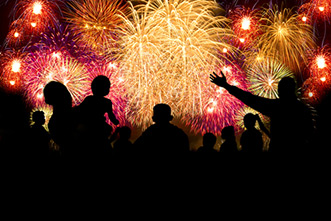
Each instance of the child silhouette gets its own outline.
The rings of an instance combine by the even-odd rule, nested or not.
[[[225,140],[222,144],[220,148],[220,152],[225,153],[234,153],[238,152],[236,140],[235,135],[234,127],[232,126],[226,126],[228,127],[224,127],[221,132],[221,137]]]
[[[211,133],[207,133],[203,135],[203,146],[199,147],[200,148],[196,151],[199,153],[217,153],[217,152],[214,148],[217,139],[215,135]]]
[[[246,128],[246,129],[242,134],[240,139],[240,143],[242,148],[242,152],[251,152],[255,153],[262,152],[263,148],[263,144],[262,133],[258,130],[255,127],[255,126],[258,116],[251,113],[249,113],[244,116],[244,124]]]

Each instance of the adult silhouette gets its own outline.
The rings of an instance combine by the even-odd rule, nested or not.
[[[235,131],[233,126],[226,126],[228,127],[224,127],[221,132],[221,136],[225,141],[221,144],[220,148],[220,152],[223,153],[237,153],[238,151],[238,149],[235,135]]]
[[[214,149],[214,148],[217,139],[215,135],[211,133],[207,133],[203,135],[203,146],[199,147],[197,151],[199,153],[204,153],[209,154],[213,153],[214,154],[218,152]]]
[[[73,114],[72,103],[72,98],[66,86],[59,82],[55,81],[50,81],[45,87],[43,91],[44,93],[45,102],[53,107],[53,113],[49,121],[48,126],[51,137],[56,144],[59,145],[61,153],[66,157],[68,156],[71,157],[76,154],[74,136],[75,138],[75,115]]]
[[[263,142],[262,133],[254,127],[257,121],[257,115],[251,114],[253,113],[249,113],[244,116],[244,124],[246,129],[242,134],[240,140],[241,150],[242,152],[255,153],[262,152],[263,148]]]
[[[32,121],[35,123],[31,126],[30,133],[31,147],[30,147],[33,157],[46,159],[49,155],[50,150],[49,146],[50,140],[51,139],[49,134],[43,126],[45,123],[45,119],[44,112],[42,111],[34,111],[32,115]]]
[[[154,106],[153,111],[153,118],[154,124],[147,128],[142,134],[135,142],[133,146],[143,153],[150,154],[183,154],[189,152],[189,144],[188,137],[183,130],[172,124],[169,122],[174,118],[171,114],[171,109],[169,105],[161,103]]]
[[[85,127],[85,143],[84,145],[88,147],[88,152],[97,154],[101,154],[109,148],[110,148],[110,144],[108,138],[111,134],[112,128],[106,121],[105,115],[106,113],[113,124],[118,125],[119,123],[115,116],[113,112],[112,105],[112,101],[105,97],[109,92],[111,84],[107,76],[99,75],[92,80],[91,87],[93,95],[87,96],[77,109],[78,109],[79,115],[81,121]]]
[[[221,71],[222,77],[221,77],[214,73],[210,75],[211,82],[226,89],[231,94],[249,106],[265,115],[270,117],[270,139],[269,151],[274,152],[293,152],[306,150],[310,144],[312,136],[314,133],[314,125],[312,113],[309,107],[302,103],[296,96],[296,84],[294,79],[290,77],[285,77],[281,79],[278,85],[278,91],[279,99],[270,99],[261,97],[254,95],[235,86],[229,85],[223,73]]]

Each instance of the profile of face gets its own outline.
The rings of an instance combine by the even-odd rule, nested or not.
[[[59,107],[61,106],[64,107],[71,107],[72,103],[72,99],[70,93],[66,87],[66,86],[59,82],[55,81],[50,81],[45,87],[43,91],[46,104],[47,104]]]

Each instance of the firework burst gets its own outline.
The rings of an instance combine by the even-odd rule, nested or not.
[[[249,88],[255,95],[261,96],[267,98],[272,98],[270,99],[278,98],[278,84],[280,80],[284,77],[293,77],[293,74],[285,65],[274,60],[266,59],[262,59],[258,62],[255,62],[253,66],[248,67],[247,72],[247,76],[251,84]]]
[[[258,47],[261,53],[280,61],[290,68],[294,71],[298,71],[302,68],[302,64],[306,64],[307,60],[306,55],[308,50],[314,49],[315,45],[314,39],[312,31],[312,26],[306,23],[299,21],[298,14],[295,13],[290,9],[279,10],[277,6],[272,9],[265,9],[261,17],[262,28],[263,32],[258,41]]]
[[[310,0],[310,1],[304,4],[300,7],[298,11],[301,16],[302,21],[312,23],[322,21],[330,21],[331,15],[331,1],[329,0]]]
[[[58,52],[59,53],[44,51],[32,53],[28,56],[27,62],[29,64],[25,72],[25,78],[26,90],[32,103],[36,105],[36,106],[44,104],[43,89],[48,82],[53,81],[58,81],[64,84],[68,89],[73,99],[73,104],[78,105],[82,101],[84,97],[87,93],[86,85],[88,85],[88,72],[85,66],[75,59],[71,57],[62,55],[64,53]]]
[[[19,50],[18,51],[14,50],[7,50],[3,53],[1,53],[1,59],[0,57],[2,72],[0,77],[1,81],[1,85],[8,90],[13,91],[15,91],[20,90],[24,82],[23,76],[24,70],[26,66],[25,65],[26,53]]]
[[[257,38],[261,33],[260,24],[258,15],[258,11],[243,7],[240,7],[230,12],[229,17],[232,21],[232,28],[237,36],[236,44],[240,45],[244,44],[247,48],[250,45],[254,44],[254,43]]]
[[[203,134],[207,132],[210,132],[218,135],[221,134],[221,130],[226,126],[235,125],[236,120],[235,118],[238,109],[240,109],[244,104],[230,94],[224,89],[208,83],[208,82],[203,84],[202,91],[203,95],[194,101],[201,104],[194,105],[195,111],[191,113],[186,114],[183,119],[187,125],[190,125],[191,129],[195,134],[199,133]],[[248,85],[245,79],[246,79],[245,73],[240,69],[238,65],[233,64],[224,66],[220,69],[226,76],[229,84],[234,85],[244,90],[247,90]],[[207,81],[209,80],[205,79]]]
[[[327,79],[331,77],[331,48],[327,46],[324,47],[316,49],[309,60],[308,67],[311,76],[316,77],[322,79]],[[325,80],[324,80],[324,82],[329,82]]]
[[[108,51],[108,49],[118,46],[116,42],[114,41],[118,39],[118,28],[122,25],[122,21],[118,15],[121,14],[126,14],[127,5],[122,2],[121,0],[117,1],[101,0],[78,0],[67,3],[69,4],[68,11],[65,13],[67,20],[70,24],[75,36],[77,36],[78,43],[84,44],[88,44],[92,49],[96,51],[100,54],[105,55]]]
[[[171,1],[151,0],[135,6],[131,5],[131,13],[129,17],[122,16],[125,24],[121,32],[121,44],[123,48],[118,57],[126,80],[131,83],[126,87],[129,101],[132,105],[132,109],[136,116],[134,122],[144,127],[151,123],[151,113],[154,105],[161,102],[167,103],[173,108],[175,116],[180,116],[203,109],[201,102],[197,102],[203,95],[204,84],[208,82],[209,73],[217,66],[224,63],[221,58],[227,59],[225,55],[219,53],[223,48],[227,48],[229,53],[233,52],[233,46],[225,43],[224,39],[234,35],[228,25],[229,20],[221,16],[215,16],[213,12],[216,6],[214,1],[173,0]]]

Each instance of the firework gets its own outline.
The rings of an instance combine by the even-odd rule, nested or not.
[[[109,78],[111,85],[109,93],[106,97],[112,101],[113,105],[113,112],[120,123],[120,125],[130,125],[126,119],[127,107],[127,103],[126,99],[123,95],[125,94],[125,90],[123,82],[125,81],[122,74],[119,69],[118,64],[113,61],[111,62],[106,62],[97,64],[93,63],[89,64],[90,68],[89,75],[88,84],[85,85],[89,87],[87,96],[92,95],[91,86],[93,79],[99,75],[103,75]],[[112,125],[115,131],[116,125],[113,125],[107,116],[106,121]]]
[[[14,50],[6,50],[5,52],[1,54],[1,59],[2,73],[0,77],[1,81],[1,85],[5,88],[9,90],[13,90],[15,91],[21,89],[24,79],[23,81],[23,76],[24,70],[26,66],[25,65],[26,53],[19,50],[18,51]]]
[[[320,79],[325,79],[321,81],[327,82],[329,82],[325,80],[331,77],[331,65],[330,67],[331,61],[331,48],[327,46],[324,46],[326,47],[319,48],[315,50],[309,60],[308,67],[310,74],[310,76],[316,77]]]
[[[232,10],[229,16],[229,17],[232,21],[232,28],[237,36],[237,39],[236,44],[239,41],[247,46],[254,43],[258,36],[261,34],[260,25],[258,14],[258,11],[243,7],[240,8],[236,8],[233,12]]]
[[[294,71],[299,71],[302,67],[302,62],[306,64],[307,60],[306,55],[308,50],[314,49],[315,45],[314,39],[312,31],[312,26],[306,23],[299,21],[298,16],[290,9],[279,10],[275,7],[272,9],[265,9],[261,19],[263,33],[258,40],[258,47],[261,53],[280,61],[290,68]]]
[[[223,88],[221,88],[207,82],[203,86],[202,90],[203,96],[195,101],[201,103],[201,105],[193,105],[196,109],[194,112],[186,114],[183,119],[187,125],[190,125],[192,131],[197,134],[198,133],[205,134],[203,133],[210,132],[216,134],[221,134],[221,130],[226,126],[235,125],[236,121],[235,117],[238,111],[244,104],[230,94]],[[234,85],[242,89],[247,90],[248,85],[245,79],[245,73],[240,69],[238,65],[233,64],[224,66],[220,69],[226,76],[229,84]],[[201,109],[197,109],[201,107]]]
[[[85,66],[72,57],[66,56],[59,52],[58,53],[45,51],[41,51],[39,52],[31,53],[28,57],[27,61],[28,65],[25,72],[25,80],[26,90],[32,103],[37,106],[44,104],[43,89],[48,82],[53,81],[58,81],[64,84],[68,89],[73,99],[73,104],[78,105],[82,101],[84,97],[87,93],[86,85],[88,84],[88,72]]]
[[[329,0],[310,0],[310,1],[302,5],[298,10],[304,22],[310,22],[310,23],[322,21],[330,21],[331,15],[331,1]]]
[[[293,77],[293,74],[285,65],[274,60],[261,58],[261,60],[256,62],[251,66],[247,70],[247,76],[251,84],[249,88],[255,95],[261,96],[267,98],[272,98],[270,99],[278,98],[278,84],[280,80],[284,77]]]
[[[44,31],[48,26],[56,24],[58,21],[56,14],[57,14],[57,11],[60,11],[58,4],[59,0],[23,0],[18,2],[15,6],[14,11],[15,16],[19,20],[24,21],[15,25],[15,29],[21,30],[21,35],[29,36],[32,35],[37,35]]]
[[[77,36],[78,41],[83,44],[88,44],[91,48],[95,50],[99,53],[104,55],[109,49],[117,46],[115,41],[118,37],[117,29],[122,25],[122,21],[118,15],[121,13],[126,14],[126,10],[127,6],[121,0],[117,1],[101,0],[77,0],[69,2],[69,8],[66,13],[67,21],[70,23],[75,36]]]
[[[215,65],[219,65],[225,62],[220,58],[227,59],[225,55],[218,53],[225,47],[231,55],[234,47],[224,42],[224,38],[234,36],[228,25],[229,20],[221,16],[215,16],[213,12],[216,6],[214,1],[206,1],[178,0],[166,1],[156,0],[145,2],[136,6],[130,5],[131,13],[129,17],[122,16],[125,25],[121,32],[121,43],[123,47],[118,56],[126,80],[130,84],[126,87],[128,97],[135,115],[133,122],[144,127],[151,123],[151,115],[153,106],[159,102],[167,103],[172,107],[175,116],[182,116],[188,113],[192,114],[203,109],[201,101],[203,94],[204,84],[208,84],[208,78],[210,71],[214,70]]]
[[[304,82],[301,88],[301,95],[303,100],[312,105],[315,105],[319,103],[324,97],[329,90],[330,84],[327,84],[327,82],[330,82],[330,79],[325,78],[325,80],[317,77],[310,77]]]
[[[39,105],[41,106],[34,107],[31,112],[30,115],[30,126],[32,126],[34,122],[33,123],[32,117],[33,113],[37,111],[42,111],[44,112],[45,120],[45,124],[43,125],[46,130],[49,131],[48,127],[48,123],[53,113],[53,111],[51,107],[47,105]]]

